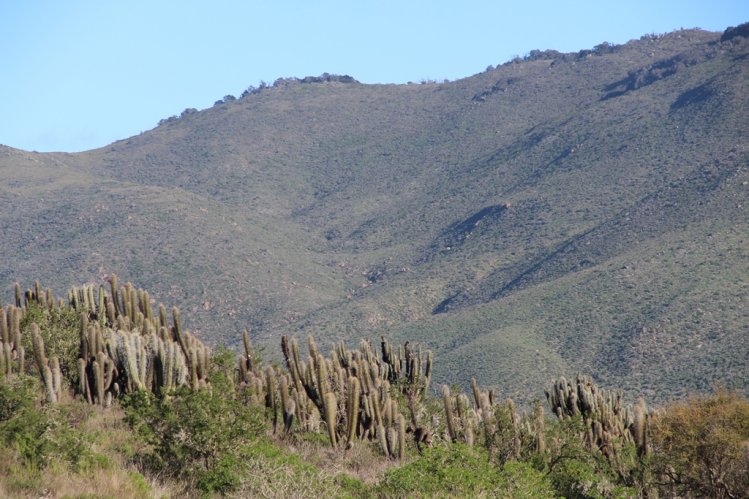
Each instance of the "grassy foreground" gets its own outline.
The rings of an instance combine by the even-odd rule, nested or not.
[[[746,497],[749,493],[749,401],[729,391],[674,402],[658,409],[648,408],[643,399],[630,406],[618,392],[600,388],[588,376],[551,381],[544,404],[538,402],[525,411],[471,380],[471,393],[463,394],[457,386],[431,387],[432,355],[409,343],[397,348],[383,338],[378,349],[365,340],[353,351],[338,343],[326,356],[310,336],[305,357],[295,338],[282,338],[283,365],[267,365],[244,334],[244,351],[239,355],[223,348],[210,349],[181,327],[179,310],[154,307],[146,292],[128,284],[121,287],[112,275],[111,290],[75,287],[63,301],[38,285],[24,293],[17,286],[16,301],[0,310],[0,497],[158,497],[226,495],[240,497],[399,497],[468,496],[515,497]]]

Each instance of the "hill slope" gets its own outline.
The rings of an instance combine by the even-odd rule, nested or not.
[[[434,349],[445,378],[476,376],[509,395],[537,391],[550,377],[579,370],[595,374],[600,381],[660,400],[719,383],[747,390],[749,318],[749,142],[749,43],[740,30],[724,34],[687,30],[572,54],[541,51],[459,81],[416,85],[364,85],[342,77],[310,82],[289,79],[199,112],[186,112],[148,132],[97,150],[76,154],[38,154],[0,148],[0,232],[0,280],[6,284],[38,278],[63,287],[71,282],[98,281],[110,271],[153,291],[158,301],[180,304],[203,339],[234,343],[245,326],[274,353],[280,333],[336,338],[387,335],[419,341]],[[224,320],[209,324],[208,312],[219,310]]]

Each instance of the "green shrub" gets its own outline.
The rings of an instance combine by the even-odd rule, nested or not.
[[[509,461],[502,466],[500,474],[500,483],[494,488],[499,497],[515,498],[552,498],[557,496],[546,474],[534,468],[529,462]]]
[[[534,468],[528,462],[507,461],[499,467],[489,462],[488,455],[483,449],[469,447],[463,444],[457,443],[426,450],[422,457],[401,467],[389,470],[377,488],[376,493],[386,496],[409,497],[413,496],[426,497],[438,496],[463,497],[472,497],[485,495],[499,497],[518,497],[539,498],[555,496],[552,485],[544,473]]]
[[[147,497],[151,495],[151,487],[142,474],[138,472],[134,471],[129,471],[127,474],[134,489],[137,494]]]
[[[51,461],[51,457],[54,452],[54,447],[50,439],[48,430],[55,425],[45,410],[32,408],[26,409],[17,412],[14,416],[3,422],[0,428],[0,438],[3,444],[15,449],[19,454],[24,465],[33,468],[42,469]]]
[[[483,425],[484,433],[484,439],[480,442],[488,451],[491,460],[501,465],[515,457],[515,441],[516,433],[512,421],[511,408],[506,404],[499,404],[494,406],[492,414]],[[522,451],[522,448],[516,450]]]
[[[205,469],[199,470],[196,475],[196,484],[199,490],[208,493],[216,492],[220,493],[233,490],[240,484],[240,477],[238,470],[242,469],[241,464],[235,456],[226,454],[218,458],[212,467]]]
[[[33,377],[24,375],[14,375],[7,378],[0,378],[0,424],[10,419],[20,411],[24,411],[34,407],[38,393],[39,387],[37,379]]]
[[[37,469],[43,469],[53,461],[67,464],[75,467],[86,466],[95,460],[90,448],[90,442],[87,435],[74,429],[71,424],[67,408],[57,405],[37,406],[36,401],[39,388],[38,381],[28,376],[17,375],[0,382],[0,443],[14,449],[19,455],[24,466]]]
[[[159,397],[145,391],[133,392],[122,401],[126,411],[126,420],[152,447],[153,451],[145,463],[155,471],[164,472],[174,476],[195,479],[197,487],[206,492],[224,492],[237,487],[242,466],[242,457],[247,451],[248,445],[256,440],[265,431],[265,424],[259,412],[235,399],[221,364],[211,370],[211,388],[194,391],[185,387]]]
[[[348,497],[367,497],[369,494],[369,489],[367,485],[360,480],[345,474],[336,475],[334,482],[336,486],[340,487],[342,494]]]
[[[421,457],[406,465],[388,470],[378,488],[378,492],[386,496],[433,496],[437,495],[472,496],[493,491],[500,480],[500,470],[489,462],[487,454],[483,449],[473,448],[458,443],[427,449]]]
[[[544,470],[557,494],[570,498],[595,498],[636,496],[637,494],[633,486],[637,485],[638,472],[634,446],[630,444],[623,444],[618,447],[617,458],[613,465],[599,451],[591,452],[583,442],[582,437],[587,428],[580,417],[551,421],[549,427],[550,444],[548,453],[534,456],[532,460],[536,469]]]

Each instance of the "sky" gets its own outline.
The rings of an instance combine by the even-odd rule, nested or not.
[[[161,120],[189,108],[205,109],[227,94],[239,96],[245,88],[284,77],[318,75],[324,73],[347,74],[364,83],[398,83],[465,78],[538,48],[574,52],[605,42],[620,44],[647,34],[697,27],[715,32],[749,21],[749,0],[629,0],[616,2],[545,0],[528,1],[416,0],[343,1],[117,0],[76,1],[0,0],[0,143],[24,150],[73,152],[97,148],[153,128]]]

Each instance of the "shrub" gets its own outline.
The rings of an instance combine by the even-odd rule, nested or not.
[[[720,391],[710,397],[692,397],[689,401],[672,404],[651,419],[651,436],[656,472],[670,480],[674,494],[716,497],[741,497],[749,494],[749,402],[732,392]]]
[[[18,413],[30,409],[34,407],[39,387],[37,380],[31,376],[21,375],[14,375],[7,378],[0,378],[0,425],[13,417]]]
[[[499,469],[490,463],[485,451],[458,443],[427,449],[421,457],[410,463],[387,472],[379,487],[379,492],[386,496],[402,496],[419,495],[423,496],[450,495],[467,497],[493,491],[500,478]]]
[[[147,460],[147,465],[157,471],[162,471],[177,477],[193,478],[200,489],[206,492],[231,490],[237,486],[242,465],[242,458],[248,447],[266,429],[261,414],[254,409],[244,405],[233,397],[229,382],[222,373],[223,361],[218,366],[214,363],[211,388],[193,391],[185,387],[159,398],[146,391],[134,392],[125,398],[123,404],[126,409],[126,421],[153,447],[153,453]]]
[[[581,436],[587,429],[580,417],[554,420],[550,428],[549,451],[545,456],[534,456],[537,468],[544,469],[556,492],[561,496],[580,498],[625,497],[639,495],[629,486],[634,485],[636,466],[632,458],[635,449],[631,444],[618,446],[618,458],[614,461],[616,468],[599,452],[593,452],[585,445]]]
[[[42,469],[52,462],[65,463],[76,467],[85,466],[94,458],[90,448],[90,443],[86,435],[75,430],[70,423],[69,413],[66,408],[56,405],[46,405],[40,408],[36,403],[39,387],[37,380],[29,376],[17,375],[0,383],[0,443],[13,449],[17,452],[24,466],[34,469]]]
[[[386,496],[415,496],[430,497],[434,496],[471,497],[486,495],[500,497],[524,497],[533,498],[554,497],[554,490],[543,472],[537,470],[527,462],[508,461],[498,467],[489,462],[487,453],[483,449],[470,447],[459,443],[427,449],[422,457],[406,465],[388,471],[377,489],[377,493]]]
[[[552,498],[556,496],[550,482],[544,473],[536,469],[527,462],[515,461],[508,461],[501,467],[499,488],[495,489],[500,497],[515,498]]]

